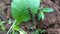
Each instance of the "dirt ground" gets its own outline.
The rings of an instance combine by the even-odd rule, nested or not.
[[[60,34],[60,0],[43,0],[43,2],[41,4],[42,6],[50,7],[54,9],[54,12],[51,13],[45,13],[45,20],[43,21],[43,25],[40,20],[40,24],[36,26],[38,28],[47,30],[47,34]],[[0,0],[0,9],[1,9],[1,7],[3,7],[3,9],[2,12],[0,12],[0,13],[2,16],[0,16],[0,20],[4,20],[4,21],[7,21],[8,19],[12,19],[12,16],[11,16],[11,2],[12,2],[12,0]],[[29,21],[28,23],[24,23],[22,24],[22,28],[27,31],[28,33],[31,33],[28,30],[29,25],[31,25],[31,22]],[[5,30],[3,33],[0,29],[0,34],[6,34],[7,30]],[[9,28],[11,25],[8,26],[8,25],[5,24],[6,27],[8,27],[7,29],[9,29]],[[30,24],[28,25],[28,24]]]

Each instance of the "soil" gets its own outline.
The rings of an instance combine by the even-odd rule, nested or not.
[[[33,28],[37,29],[35,28],[44,29],[47,31],[47,34],[60,34],[60,3],[59,5],[60,1],[60,0],[42,0],[44,1],[40,4],[45,7],[50,7],[54,9],[54,12],[49,13],[45,13],[45,21],[44,19],[43,24],[41,20],[38,22],[40,23],[36,23],[34,28],[33,26]],[[8,19],[12,19],[11,12],[11,4],[12,0],[0,0],[0,10],[1,8],[2,6],[3,10],[1,10],[3,12],[0,12],[0,16],[1,14],[0,19],[0,20],[4,21],[2,20],[7,21]],[[32,24],[31,21],[29,21],[27,22],[22,24],[21,27],[22,28],[29,33],[30,33],[29,26],[33,25]],[[0,30],[0,34],[6,34],[7,30],[8,29],[9,29],[11,25],[7,25],[5,22],[6,29],[7,28],[4,32]],[[37,22],[37,20],[35,21]],[[38,25],[37,26],[37,24],[38,24]]]

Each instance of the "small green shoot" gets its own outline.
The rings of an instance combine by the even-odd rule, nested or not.
[[[46,8],[48,7],[44,8],[41,10],[44,12],[51,12],[55,11],[51,8]]]
[[[39,8],[38,20],[42,19],[43,21],[45,16],[44,13],[45,12],[51,12],[55,11],[51,8],[41,8],[40,10]]]
[[[11,31],[12,29],[12,34],[16,33],[14,32],[16,31],[20,32],[20,34],[24,33],[22,34],[27,34],[27,32],[26,32],[20,28],[20,27],[16,25],[16,21],[17,20],[13,21],[13,23],[9,30],[8,30],[7,34],[9,34]]]
[[[4,25],[3,26],[4,22],[5,21],[0,21],[1,30],[4,31],[6,29]]]

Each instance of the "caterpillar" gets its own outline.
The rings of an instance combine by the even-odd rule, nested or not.
[[[31,17],[31,22],[34,22],[35,20],[34,14],[33,14],[31,9],[29,8],[28,7],[28,11]]]

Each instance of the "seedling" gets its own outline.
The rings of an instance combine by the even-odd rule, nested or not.
[[[8,30],[7,34],[9,34],[12,30],[12,34],[19,32],[19,34],[28,34],[18,26],[16,25],[16,21],[17,20],[13,21],[13,23],[9,30]],[[10,19],[9,23],[12,22]],[[18,32],[15,32],[16,31]]]
[[[6,29],[3,24],[4,24],[4,21],[0,21],[1,30],[4,31]]]
[[[23,32],[19,30],[21,30],[21,27],[20,29],[18,25],[17,27],[17,25],[30,20],[31,18],[31,17],[27,9],[30,8],[32,11],[33,16],[36,16],[34,15],[38,13],[37,9],[38,10],[39,9],[38,20],[42,19],[43,21],[44,19],[44,12],[53,12],[53,9],[51,8],[39,8],[40,3],[41,2],[43,1],[41,0],[13,0],[11,4],[11,8],[12,12],[11,11],[12,15],[12,17],[17,21],[14,21],[11,27],[7,33],[8,34],[12,28],[13,32],[12,34],[14,34],[14,30],[19,31],[20,31],[21,34]]]
[[[46,8],[41,7],[43,8],[39,8],[38,20],[42,19],[43,21],[45,16],[44,13],[47,12],[51,12],[55,11],[51,8],[45,7]]]
[[[11,13],[12,13],[12,17],[18,22],[14,25],[15,21],[7,33],[8,34],[12,27],[13,28],[12,30],[13,30],[13,32],[14,32],[14,30],[17,28],[14,28],[15,27],[15,25],[17,26],[19,24],[23,23],[23,22],[29,21],[31,18],[27,9],[30,8],[31,9],[34,16],[36,14],[39,12],[37,10],[38,10],[40,4],[40,0],[13,0],[11,5],[11,10],[13,11]],[[21,30],[21,28],[18,27],[18,29],[17,30],[19,30],[20,29]],[[20,33],[23,33],[22,31],[20,31]],[[14,26],[13,25],[14,25]],[[13,34],[14,34],[14,33]]]

